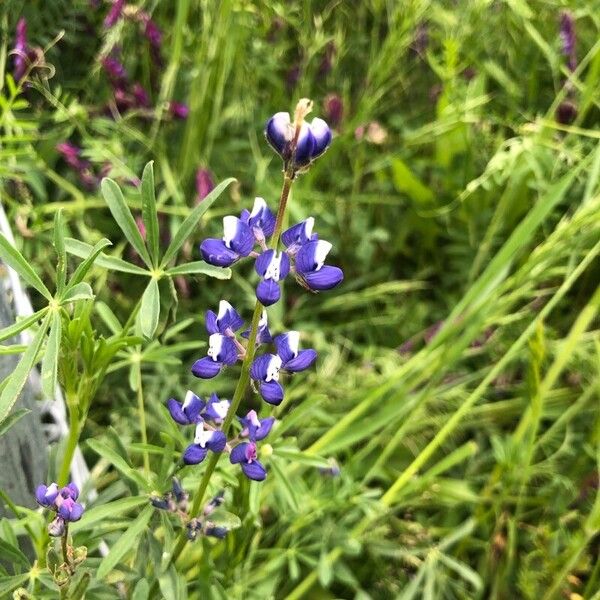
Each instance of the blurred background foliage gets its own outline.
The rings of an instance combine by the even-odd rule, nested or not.
[[[288,399],[274,413],[282,420],[272,439],[271,476],[263,486],[237,480],[224,467],[213,484],[233,490],[229,507],[243,522],[224,542],[191,544],[174,575],[160,587],[178,598],[187,579],[191,598],[598,598],[600,505],[598,498],[600,338],[598,334],[600,225],[599,83],[600,79],[600,4],[587,0],[531,0],[303,2],[186,0],[139,3],[163,31],[160,59],[132,19],[103,28],[109,3],[6,0],[1,8],[1,69],[10,73],[17,18],[26,17],[30,45],[45,49],[30,85],[19,91],[4,76],[0,99],[2,198],[25,254],[47,281],[54,277],[50,247],[54,214],[61,207],[71,236],[91,244],[109,237],[114,255],[136,260],[92,183],[84,182],[55,148],[66,140],[80,147],[94,175],[107,174],[121,181],[132,210],[141,210],[133,182],[149,159],[155,161],[159,209],[165,241],[197,201],[196,172],[207,169],[216,183],[232,175],[238,181],[210,208],[194,240],[219,233],[221,217],[250,206],[256,194],[275,206],[280,184],[280,164],[262,139],[265,120],[274,112],[291,109],[299,97],[309,97],[337,132],[331,148],[295,186],[288,217],[291,222],[314,214],[320,234],[334,243],[334,259],[345,271],[345,284],[329,295],[310,296],[290,285],[270,315],[275,329],[298,328],[321,355],[315,372],[292,380]],[[197,277],[178,282],[178,305],[161,312],[160,349],[141,361],[151,443],[162,448],[169,428],[162,403],[188,389],[230,395],[236,382],[233,373],[208,383],[191,380],[189,367],[204,339],[203,314],[223,297],[248,314],[252,307],[254,274],[243,264],[228,282]],[[133,359],[124,352],[92,406],[83,439],[100,437],[135,465],[141,462],[134,395],[126,369]],[[94,290],[124,323],[144,288],[137,277],[96,268]],[[117,46],[130,81],[139,82],[150,94],[148,107],[120,110],[102,62]],[[126,495],[129,484],[84,444],[102,502]],[[577,65],[570,69],[559,32],[564,10],[575,22]],[[102,535],[110,543],[131,520],[122,516],[87,533],[92,555]],[[163,521],[155,516],[155,535],[146,533],[135,560],[142,564],[161,546]],[[188,118],[176,118],[167,104],[173,100],[189,106]],[[315,467],[330,458],[338,462],[339,476]],[[188,471],[184,484],[193,490],[202,468]],[[190,260],[199,260],[196,242],[186,250]],[[133,571],[120,577],[134,586]],[[256,397],[248,397],[247,406],[260,407]],[[98,314],[97,328],[110,332]]]

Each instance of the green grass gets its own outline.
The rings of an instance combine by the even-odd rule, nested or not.
[[[105,236],[113,242],[110,253],[132,261],[130,248],[97,190],[87,190],[59,158],[54,145],[68,138],[81,145],[96,168],[109,161],[113,179],[139,177],[147,160],[154,160],[160,228],[173,234],[194,205],[196,168],[209,167],[218,182],[232,176],[238,180],[211,206],[183,252],[198,261],[197,242],[219,232],[221,217],[250,205],[257,194],[274,206],[280,189],[280,165],[264,142],[262,128],[272,112],[291,109],[299,97],[313,97],[317,117],[329,92],[341,95],[345,112],[330,150],[295,185],[289,204],[289,222],[314,214],[320,235],[334,243],[333,260],[344,268],[345,284],[330,293],[314,296],[288,284],[282,301],[269,313],[274,329],[297,328],[320,354],[316,369],[288,381],[286,401],[273,412],[282,422],[270,437],[269,478],[262,486],[242,480],[221,461],[208,490],[228,489],[227,509],[243,520],[223,541],[190,543],[173,569],[161,574],[161,590],[166,598],[182,598],[185,580],[190,598],[373,598],[526,598],[598,597],[600,567],[598,562],[600,437],[600,339],[597,314],[600,307],[600,159],[599,138],[600,22],[596,6],[584,0],[480,2],[264,2],[184,0],[144,4],[164,31],[163,64],[151,98],[156,108],[147,119],[131,111],[113,120],[101,112],[111,93],[97,60],[118,39],[129,74],[150,89],[153,75],[147,46],[134,26],[118,27],[105,34],[101,25],[107,6],[92,12],[87,3],[58,0],[42,8],[11,2],[2,10],[0,64],[9,70],[13,30],[20,11],[28,17],[30,42],[44,47],[64,28],[64,37],[46,52],[57,73],[18,94],[5,79],[0,95],[0,191],[22,251],[51,290],[56,275],[51,247],[55,213],[61,208],[67,235],[93,245]],[[185,440],[166,417],[163,402],[190,389],[232,397],[237,372],[205,383],[192,380],[188,369],[204,339],[202,314],[224,296],[249,317],[254,303],[254,275],[242,264],[228,282],[192,275],[177,305],[163,288],[157,342],[145,349],[141,364],[128,350],[120,350],[92,402],[81,440],[100,495],[95,505],[145,493],[138,480],[124,477],[84,441],[98,438],[140,473],[146,452],[160,488]],[[164,515],[154,515],[136,550],[116,559],[124,565],[87,594],[91,598],[109,598],[117,581],[124,581],[130,597],[140,573],[160,572],[161,555],[177,533]],[[121,324],[133,313],[147,282],[136,276],[94,267],[92,287]],[[76,533],[89,549],[89,567],[98,566],[98,541],[114,546],[140,510],[100,520]],[[570,74],[560,50],[559,17],[566,7],[576,16],[578,69]],[[567,96],[566,78],[579,112],[571,125],[558,124],[554,113]],[[136,391],[138,378],[142,383],[149,446],[140,444]],[[380,145],[355,135],[357,127],[377,120],[387,133]],[[172,121],[160,105],[171,98],[190,104],[186,121]],[[91,315],[96,330],[108,337],[110,319],[101,307]],[[185,489],[196,490],[203,467],[183,471]],[[333,457],[342,468],[339,477],[324,476],[317,467]],[[126,203],[137,217],[142,207],[132,188],[124,185]],[[415,51],[415,36],[424,24],[428,33],[427,50]],[[329,71],[321,64],[331,42],[336,50]],[[248,394],[245,406],[260,407],[257,396]]]

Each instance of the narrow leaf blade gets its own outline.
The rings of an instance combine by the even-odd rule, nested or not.
[[[142,268],[117,257],[100,253],[94,261],[96,265],[110,270],[128,273],[138,275],[149,276],[149,272]],[[65,245],[68,252],[76,256],[87,259],[92,255],[95,247],[75,239],[71,238],[65,238]],[[76,278],[74,276],[72,281]]]
[[[177,275],[196,274],[202,274],[219,279],[230,279],[232,274],[231,269],[213,266],[203,261],[194,261],[189,263],[184,264],[173,267],[167,270],[168,274],[173,276]]]
[[[140,325],[142,333],[146,338],[151,339],[156,331],[158,325],[160,309],[160,295],[158,283],[156,279],[152,278],[143,294],[141,304],[139,316],[140,320]]]
[[[125,202],[121,189],[115,181],[108,178],[104,178],[101,183],[101,188],[103,196],[115,220],[123,232],[125,236],[148,267],[152,268],[152,262],[149,255],[140,232],[129,208]]]
[[[57,267],[56,271],[57,293],[62,293],[66,282],[66,254],[64,242],[64,238],[62,214],[62,210],[59,209],[55,214],[54,225],[54,247],[57,254]]]
[[[158,264],[159,250],[159,224],[156,206],[155,187],[153,161],[149,161],[146,165],[143,172],[141,183],[142,216],[146,231],[146,238],[153,264]]]
[[[165,254],[162,262],[162,266],[167,265],[176,255],[178,251],[197,225],[202,216],[220,195],[235,179],[233,178],[228,178],[215,187],[211,193],[209,194],[197,205],[183,222],[175,234]]]
[[[41,380],[42,390],[46,398],[54,400],[55,396],[57,382],[58,364],[62,327],[62,321],[60,313],[57,311],[52,314],[52,321],[45,352],[42,360],[41,371]]]

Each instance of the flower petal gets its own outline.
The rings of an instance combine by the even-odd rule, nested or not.
[[[266,273],[276,254],[276,250],[270,249],[263,252],[256,258],[255,265],[255,269],[257,273],[260,277],[264,277]]]
[[[296,258],[296,268],[298,272],[304,274],[316,270],[321,269],[328,254],[332,247],[331,243],[324,240],[314,240],[303,245],[298,252]]]
[[[226,435],[221,431],[214,431],[212,437],[208,441],[206,446],[210,450],[214,452],[222,452],[225,447],[227,442]]]
[[[221,370],[223,366],[220,362],[215,362],[208,356],[198,360],[192,365],[191,372],[196,377],[204,379],[209,379],[215,377]]]
[[[220,333],[219,328],[217,322],[217,316],[215,312],[209,309],[205,314],[205,325],[206,329],[209,334]]]
[[[248,441],[243,443],[239,444],[232,449],[230,455],[230,463],[235,464],[240,463],[246,461],[246,450],[249,445]]]
[[[297,372],[305,370],[309,368],[315,361],[317,357],[316,351],[312,349],[308,349],[299,351],[298,355],[283,365],[284,369],[290,372]]]
[[[84,511],[84,507],[80,504],[75,502],[72,507],[71,510],[69,520],[72,521],[78,521],[81,517]]]
[[[217,358],[219,362],[221,362],[226,365],[231,365],[235,363],[238,359],[238,351],[237,347],[232,339],[228,337],[224,337],[220,352],[219,353]]]
[[[188,465],[198,464],[204,460],[208,452],[208,448],[203,448],[196,444],[190,444],[186,449],[182,457],[184,463]]]
[[[254,434],[254,441],[259,441],[265,438],[270,432],[272,428],[275,421],[275,417],[269,417],[262,420],[259,427],[256,430]]]
[[[258,285],[256,289],[256,297],[263,306],[270,306],[278,302],[281,296],[281,290],[278,282],[271,279],[266,280],[262,280]]]
[[[282,387],[278,381],[270,381],[261,383],[259,389],[261,395],[266,402],[273,405],[278,405],[282,402],[284,395],[284,391]]]
[[[199,421],[199,415],[205,406],[205,402],[196,395],[192,391],[188,390],[182,405],[182,409],[189,423],[195,423]]]
[[[75,483],[71,482],[66,486],[62,489],[68,491],[69,495],[73,500],[77,500],[77,499],[79,495],[79,490]]]
[[[322,291],[331,289],[341,283],[344,278],[342,270],[338,267],[325,265],[320,270],[307,273],[303,273],[302,277],[310,289],[317,291]]]
[[[274,355],[269,353],[266,353],[256,358],[255,358],[251,366],[250,373],[252,379],[259,381],[265,380],[267,376],[269,366]]]
[[[241,467],[243,472],[249,479],[257,481],[262,481],[266,479],[267,474],[265,469],[259,461],[255,460],[250,463],[241,463]]]
[[[229,329],[234,332],[238,330],[243,324],[243,319],[230,303],[222,299],[219,304],[219,312],[217,316],[217,323],[219,331],[224,334]]]
[[[322,119],[318,118],[314,118],[310,124],[310,128],[315,140],[315,144],[312,155],[312,160],[323,154],[330,144],[332,139],[332,133],[327,123]]]
[[[239,254],[226,246],[222,239],[207,238],[200,244],[200,252],[205,262],[215,266],[224,267],[229,267],[240,258]]]
[[[279,112],[272,116],[266,124],[265,135],[268,142],[276,152],[281,155],[283,154],[287,144],[291,139],[291,126],[289,113],[285,112]]]
[[[252,230],[257,229],[261,231],[264,238],[270,237],[273,233],[276,221],[276,217],[268,207],[264,199],[256,196],[252,212],[249,214],[248,224]]]
[[[298,331],[289,331],[289,332],[275,336],[274,342],[277,353],[282,360],[283,364],[284,364],[291,360],[298,355],[299,347],[299,341],[300,335]]]
[[[296,150],[294,156],[294,165],[297,167],[302,167],[308,165],[312,158],[316,142],[309,125],[303,121],[297,141]]]
[[[255,242],[254,236],[250,227],[237,217],[229,215],[223,218],[223,222],[224,234],[223,239],[225,246],[229,248],[233,251],[242,256],[246,256],[250,253],[254,246]]]
[[[166,405],[168,410],[171,416],[175,422],[181,425],[186,425],[190,423],[187,416],[184,412],[180,403],[176,399],[172,398],[167,401]],[[193,373],[193,366],[192,371]]]
[[[313,216],[291,227],[281,234],[282,241],[286,247],[295,246],[300,246],[316,238],[316,234],[313,234],[314,220]]]

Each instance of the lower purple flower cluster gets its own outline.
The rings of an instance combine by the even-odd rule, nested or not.
[[[65,533],[66,523],[80,520],[85,508],[79,503],[75,501],[79,498],[79,491],[77,487],[74,483],[70,483],[60,489],[56,483],[52,483],[48,486],[41,484],[36,490],[36,500],[40,505],[57,513],[56,518],[48,525],[48,531],[51,536],[61,536]]]
[[[204,260],[213,266],[228,267],[246,256],[255,258],[255,269],[260,279],[256,291],[256,297],[265,307],[274,304],[280,299],[281,293],[280,284],[291,271],[301,285],[312,291],[321,291],[328,290],[338,285],[343,279],[343,273],[340,268],[324,264],[332,247],[331,243],[321,239],[313,232],[314,218],[310,217],[283,232],[281,236],[285,249],[279,252],[266,246],[266,240],[273,235],[276,219],[263,198],[256,197],[252,212],[245,210],[237,217],[230,214],[223,219],[223,238],[207,238],[200,244],[200,251]],[[258,244],[260,252],[254,250]]]

